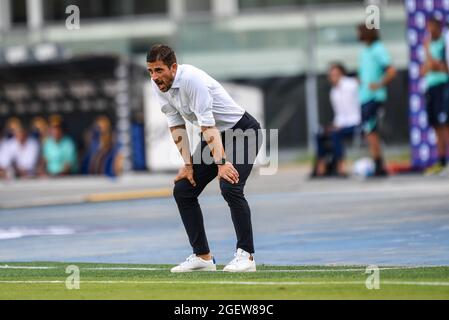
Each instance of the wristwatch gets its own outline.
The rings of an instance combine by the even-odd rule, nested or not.
[[[215,162],[216,165],[225,165],[227,163],[227,159],[225,158],[221,158],[220,160]]]

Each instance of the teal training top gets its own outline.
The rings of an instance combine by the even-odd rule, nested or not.
[[[384,87],[374,91],[370,89],[370,84],[381,82],[384,78],[386,69],[391,65],[391,57],[381,41],[376,41],[370,45],[365,47],[360,56],[359,66],[359,73],[360,85],[359,94],[361,105],[372,101],[381,102],[385,102],[387,98],[387,89]]]
[[[76,170],[77,156],[75,145],[71,138],[65,136],[58,142],[51,138],[46,139],[43,145],[43,157],[45,158],[47,165],[47,171],[52,175],[56,175],[62,173],[65,165],[67,164],[71,166],[73,173]]]
[[[445,41],[443,37],[440,37],[439,39],[431,42],[430,47],[430,51],[432,58],[441,62],[446,62],[446,54]],[[446,72],[432,71],[426,74],[425,78],[426,88],[428,89],[445,83],[449,81],[449,76]]]

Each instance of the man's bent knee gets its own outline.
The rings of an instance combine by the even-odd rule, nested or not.
[[[226,199],[230,197],[235,196],[243,197],[244,193],[243,194],[244,185],[239,183],[235,184],[231,184],[231,183],[222,179],[220,182],[220,186],[221,192],[224,198]]]
[[[187,179],[182,179],[184,180],[177,181],[173,189],[173,194],[174,198],[178,201],[179,200],[191,198],[195,198],[196,196],[194,192],[194,188],[191,184]]]

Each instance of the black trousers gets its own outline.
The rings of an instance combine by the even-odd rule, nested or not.
[[[241,120],[232,128],[222,133],[223,143],[227,157],[233,164],[239,174],[239,180],[238,184],[232,184],[221,178],[220,187],[222,196],[229,206],[237,238],[237,247],[251,253],[255,253],[254,247],[250,208],[244,194],[244,187],[253,167],[254,161],[259,151],[262,141],[260,124],[250,114],[246,113]],[[187,179],[176,182],[173,194],[175,199],[194,254],[200,255],[209,253],[210,251],[204,227],[202,211],[198,201],[199,196],[207,185],[218,176],[218,167],[213,161],[210,150],[203,138],[193,155],[194,165],[194,178],[197,184],[194,188]]]

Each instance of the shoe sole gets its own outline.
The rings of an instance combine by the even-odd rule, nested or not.
[[[186,270],[176,271],[170,270],[171,273],[184,273],[201,272],[215,272],[217,271],[216,267],[215,269],[200,269],[190,270]]]
[[[238,273],[243,273],[256,272],[257,270],[255,267],[254,269],[250,268],[252,269],[242,270],[227,270],[223,269],[223,272]]]

